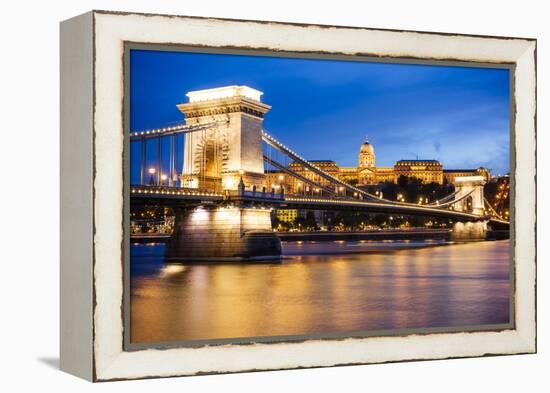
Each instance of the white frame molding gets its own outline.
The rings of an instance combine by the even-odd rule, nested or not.
[[[385,30],[172,16],[115,13],[94,11],[61,23],[62,55],[62,210],[69,207],[62,216],[61,305],[61,365],[64,370],[92,381],[311,367],[507,354],[532,353],[536,351],[536,80],[536,39],[487,37]],[[515,185],[513,218],[515,227],[515,328],[501,331],[466,332],[327,340],[310,340],[300,343],[282,343],[208,346],[195,348],[151,349],[123,351],[123,317],[121,312],[123,299],[123,161],[124,157],[123,58],[125,42],[228,48],[257,48],[263,50],[323,54],[372,56],[399,59],[459,61],[515,64],[515,133],[512,144],[515,151]],[[81,147],[72,155],[75,144]]]

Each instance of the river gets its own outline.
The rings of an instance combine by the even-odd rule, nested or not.
[[[163,260],[164,244],[131,244],[131,343],[154,343],[184,340],[206,340],[230,338],[369,332],[399,329],[440,328],[480,325],[507,324],[510,317],[509,291],[510,285],[509,240],[453,244],[438,242],[377,241],[283,242],[283,263],[255,264],[165,264]]]

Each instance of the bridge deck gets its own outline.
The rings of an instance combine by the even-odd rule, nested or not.
[[[407,204],[394,204],[383,201],[368,201],[338,197],[327,198],[323,197],[309,197],[268,192],[236,191],[221,193],[210,192],[205,190],[150,186],[131,186],[130,195],[132,199],[164,200],[164,203],[179,204],[216,203],[227,202],[260,204],[288,208],[297,209],[348,210],[375,213],[424,216],[453,219],[459,221],[477,221],[486,219],[495,224],[510,225],[507,221],[489,217],[484,217],[469,213],[431,206]]]

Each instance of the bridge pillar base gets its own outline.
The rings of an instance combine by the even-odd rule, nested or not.
[[[458,222],[454,223],[451,233],[451,241],[475,241],[486,240],[487,236],[487,221],[480,221],[476,222]]]
[[[179,261],[183,262],[248,261],[281,260],[281,244],[279,238],[272,232],[270,209],[264,209],[235,207],[229,208],[220,207],[208,208],[200,207],[193,209],[176,208],[176,216],[174,226],[174,232],[166,248],[166,259],[174,262]]]

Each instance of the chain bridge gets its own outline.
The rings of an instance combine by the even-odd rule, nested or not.
[[[131,203],[173,207],[175,214],[174,232],[167,245],[167,258],[178,260],[250,260],[279,259],[281,254],[280,242],[271,228],[271,209],[351,210],[360,212],[445,218],[453,220],[452,238],[456,240],[484,240],[489,226],[508,226],[509,222],[498,215],[485,198],[483,192],[485,180],[481,175],[456,178],[454,192],[441,199],[423,205],[389,200],[372,194],[357,186],[348,183],[328,173],[280,141],[263,127],[263,119],[271,107],[261,101],[262,92],[246,86],[228,86],[187,93],[189,102],[176,105],[185,117],[185,121],[165,127],[147,130],[134,130],[130,132],[131,169],[130,195]],[[285,190],[285,185],[274,183],[270,173],[276,171],[292,181],[293,187]],[[300,164],[309,175],[295,171],[290,163]]]

